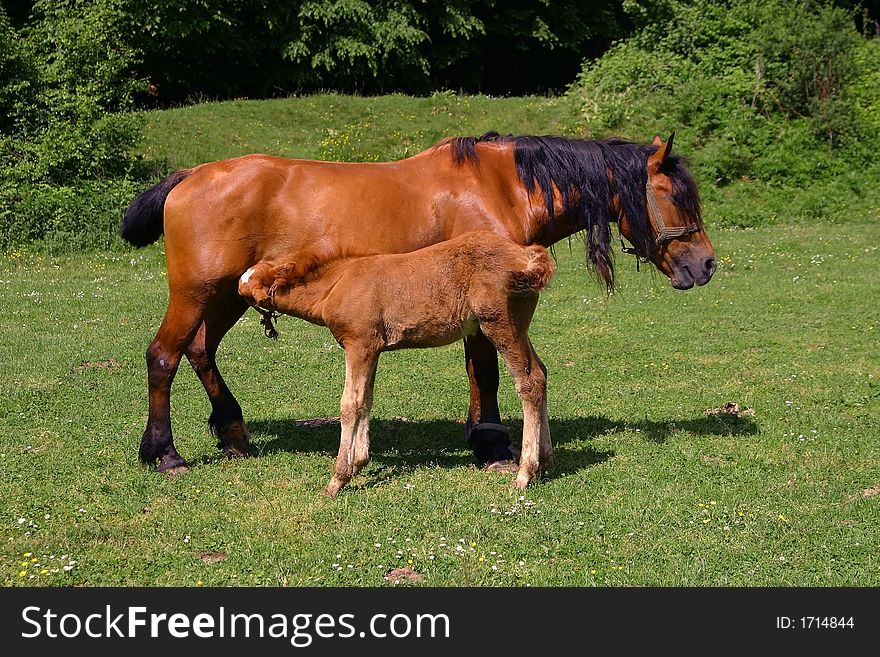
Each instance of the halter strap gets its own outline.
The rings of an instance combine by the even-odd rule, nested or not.
[[[667,227],[663,219],[662,214],[649,178],[646,183],[646,194],[649,217],[652,213],[654,223],[657,230],[657,234],[655,238],[655,247],[658,248],[665,242],[678,237],[700,230],[700,225],[696,222],[680,227]]]

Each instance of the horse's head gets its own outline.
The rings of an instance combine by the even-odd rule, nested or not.
[[[717,266],[715,250],[704,229],[701,217],[699,196],[695,183],[680,158],[671,155],[674,132],[665,143],[659,137],[655,137],[652,146],[657,147],[647,155],[647,182],[645,192],[648,218],[652,234],[650,238],[633,234],[633,229],[625,215],[621,218],[620,229],[624,236],[635,245],[635,253],[651,261],[658,269],[669,277],[673,287],[677,289],[690,289],[694,284],[705,285],[712,278]]]

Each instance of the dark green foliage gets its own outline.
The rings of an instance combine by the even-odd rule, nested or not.
[[[626,34],[620,0],[602,0],[586,3],[570,0],[546,0],[542,2],[485,0],[452,0],[441,3],[418,0],[301,0],[279,3],[262,0],[204,0],[200,2],[117,0],[127,20],[125,31],[132,45],[142,53],[140,72],[154,84],[151,94],[139,97],[144,104],[171,104],[195,98],[263,97],[321,90],[369,93],[393,91],[424,93],[443,88],[474,90],[495,93],[518,93],[564,88],[576,73],[584,56],[598,56],[612,40]]]
[[[823,2],[775,0],[649,0],[627,5],[643,25],[633,38],[615,46],[599,60],[588,63],[569,93],[578,105],[584,128],[595,134],[627,132],[637,139],[677,129],[690,153],[710,204],[720,198],[711,187],[745,182],[772,195],[772,187],[783,187],[788,196],[850,176],[853,169],[872,165],[879,144],[877,110],[880,97],[877,62],[880,55],[880,41],[861,37],[848,11]],[[720,208],[719,220],[747,226],[767,222],[769,217],[748,218],[748,209],[741,205]],[[865,177],[861,182],[844,193],[863,190]]]
[[[139,83],[131,68],[135,53],[123,40],[122,17],[112,0],[95,0],[90,2],[44,1],[34,3],[35,22],[18,32],[9,25],[6,15],[0,12],[0,38],[5,46],[0,57],[0,109],[3,113],[3,135],[0,144],[0,247],[40,240],[55,248],[107,245],[114,240],[125,197],[134,187],[128,180],[137,164],[130,151],[139,138],[141,119],[130,112],[132,93]]]
[[[5,141],[22,120],[26,120],[34,95],[34,85],[37,75],[33,63],[27,55],[18,34],[10,24],[8,18],[0,6],[0,133]]]

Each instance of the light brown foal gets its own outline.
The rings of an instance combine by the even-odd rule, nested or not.
[[[345,351],[346,375],[340,406],[341,442],[333,476],[323,492],[334,497],[369,461],[369,417],[379,353],[392,349],[438,347],[482,331],[498,350],[513,378],[523,407],[523,433],[520,465],[513,485],[521,490],[542,473],[552,460],[546,396],[546,371],[527,335],[538,300],[538,292],[545,288],[556,270],[547,250],[541,246],[520,246],[496,233],[474,232],[412,252],[338,259],[305,272],[295,261],[278,265],[263,261],[248,269],[239,279],[239,294],[259,309],[286,313],[328,328]]]

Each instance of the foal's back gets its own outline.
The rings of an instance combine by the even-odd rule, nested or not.
[[[381,350],[446,345],[475,332],[482,321],[505,313],[511,296],[536,296],[549,282],[555,269],[546,249],[539,246],[522,247],[497,234],[479,231],[467,233],[456,238],[409,253],[378,255],[337,260],[299,277],[285,275],[297,269],[294,265],[266,269],[264,281],[254,281],[255,285],[275,286],[271,302],[274,309],[327,326],[341,344],[370,340]]]
[[[541,271],[553,268],[544,247],[522,247],[494,233],[475,232],[410,253],[374,256],[356,259],[349,264],[347,274],[328,297],[324,310],[325,323],[333,330],[353,330],[360,335],[373,333],[381,339],[383,349],[441,346],[475,333],[482,319],[503,312],[511,295],[537,294],[546,284],[549,274],[545,274],[538,285],[522,285],[530,266],[539,258]]]

